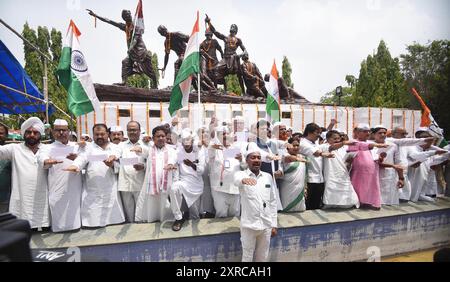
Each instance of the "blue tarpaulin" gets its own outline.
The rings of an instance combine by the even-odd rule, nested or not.
[[[25,71],[17,60],[0,39],[0,83],[14,89],[28,94],[37,98],[44,99],[44,95],[40,92],[38,88]],[[12,90],[10,90],[0,86],[0,113],[9,114],[21,114],[41,112],[45,112],[45,103],[23,95]],[[54,112],[53,106],[49,105],[49,114]]]

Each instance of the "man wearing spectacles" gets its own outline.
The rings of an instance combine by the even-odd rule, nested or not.
[[[60,119],[56,119],[53,125],[52,134],[55,140],[53,143],[45,147],[40,154],[38,159],[40,164],[44,169],[48,169],[49,201],[49,205],[51,213],[52,231],[57,232],[79,229],[81,225],[80,210],[81,206],[82,178],[81,172],[75,173],[69,173],[63,170],[72,164],[74,160],[78,157],[79,147],[76,143],[69,141],[69,130],[67,121]]]

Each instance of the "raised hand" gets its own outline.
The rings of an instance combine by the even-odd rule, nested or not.
[[[387,148],[391,145],[387,144],[374,143],[374,147],[379,148]]]
[[[283,176],[283,172],[280,170],[279,170],[275,172],[274,175],[276,179],[282,178]]]
[[[399,179],[397,183],[397,187],[400,189],[402,189],[404,186],[404,180],[400,179]]]
[[[48,159],[44,161],[44,165],[46,166],[50,165],[51,166],[57,164],[63,163],[63,161],[62,160]]]
[[[117,158],[113,155],[111,156],[109,156],[108,159],[107,159],[103,161],[105,165],[111,168],[112,166],[113,168],[114,162],[116,159]]]
[[[70,153],[70,154],[66,156],[66,158],[72,161],[73,161],[79,156],[75,153]]]
[[[87,142],[83,140],[84,141],[80,141],[77,143],[80,148],[84,148],[87,144]]]
[[[213,144],[212,147],[213,148],[217,150],[223,150],[223,146],[218,144]]]
[[[88,14],[95,17],[97,16],[92,10],[88,9],[85,10],[88,11]]]
[[[164,169],[165,170],[176,170],[177,168],[175,165],[169,164],[165,166]]]
[[[242,184],[252,186],[256,186],[257,182],[255,179],[251,178],[246,178],[242,179]]]
[[[333,158],[336,156],[332,153],[326,152],[322,152],[322,157],[329,158]]]
[[[73,165],[70,166],[62,170],[64,171],[71,172],[77,173],[81,171],[80,170],[77,166]]]
[[[269,154],[267,157],[268,159],[274,161],[278,161],[282,159],[281,157],[277,155]]]
[[[140,171],[144,169],[144,164],[137,164],[133,165],[133,166],[136,171]]]
[[[142,148],[140,146],[136,146],[132,148],[131,147],[130,152],[141,153],[142,153]]]

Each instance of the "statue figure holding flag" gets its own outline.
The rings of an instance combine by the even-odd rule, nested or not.
[[[119,23],[97,15],[92,10],[87,10],[91,16],[104,22],[112,25],[120,29],[125,32],[127,41],[128,55],[122,62],[122,81],[121,85],[125,85],[129,76],[136,74],[146,74],[152,81],[152,88],[157,89],[157,79],[152,66],[151,53],[147,51],[145,44],[143,41],[142,36],[144,32],[144,27],[141,1],[139,1],[135,17],[134,24],[132,18],[130,10],[122,10],[122,18],[126,23]]]
[[[230,34],[227,36],[217,31],[211,23],[210,18],[206,15],[205,21],[209,26],[209,28],[217,38],[223,40],[225,45],[224,50],[224,54],[223,59],[219,62],[215,68],[215,82],[219,84],[223,84],[226,92],[225,76],[232,74],[236,74],[238,78],[241,89],[243,94],[245,93],[244,83],[240,67],[240,56],[236,52],[239,46],[243,52],[246,53],[246,50],[240,38],[236,37],[238,30],[237,24],[232,24],[230,28]]]

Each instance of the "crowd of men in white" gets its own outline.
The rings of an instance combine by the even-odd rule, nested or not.
[[[32,228],[51,227],[52,232],[62,232],[87,227],[102,227],[113,224],[175,220],[171,228],[175,231],[181,230],[185,220],[212,216],[219,217],[240,217],[243,261],[265,261],[268,256],[270,238],[277,234],[277,212],[300,212],[308,209],[331,208],[360,208],[379,209],[381,205],[397,205],[402,201],[434,201],[434,197],[445,189],[438,172],[446,165],[450,157],[448,149],[434,146],[435,139],[426,128],[420,128],[415,134],[415,138],[405,138],[409,134],[402,128],[393,128],[391,137],[387,137],[387,128],[382,125],[371,128],[366,124],[360,124],[354,129],[352,139],[340,130],[334,130],[336,123],[334,119],[327,130],[313,123],[306,126],[303,133],[293,133],[292,129],[281,123],[272,124],[262,119],[248,129],[244,128],[244,119],[237,117],[231,123],[219,122],[213,118],[210,125],[193,133],[188,127],[178,131],[176,121],[153,128],[151,136],[143,133],[138,122],[130,121],[124,131],[121,127],[96,124],[93,128],[93,142],[82,140],[72,141],[67,121],[58,119],[54,122],[52,132],[54,143],[43,145],[40,141],[45,125],[35,116],[22,123],[21,130],[25,143],[0,145],[0,159],[12,160],[12,187],[9,211],[18,217],[29,221]]]

